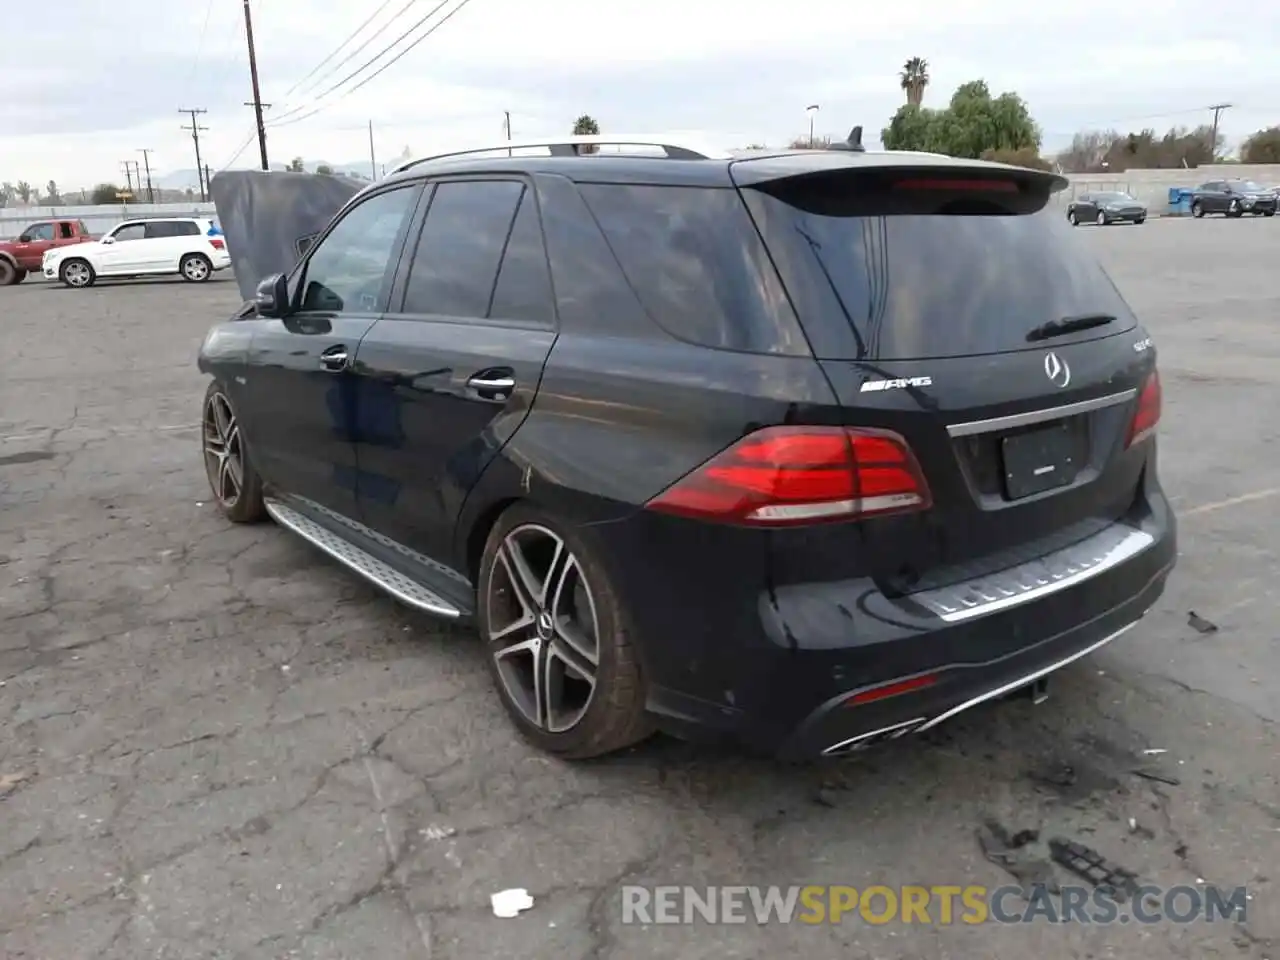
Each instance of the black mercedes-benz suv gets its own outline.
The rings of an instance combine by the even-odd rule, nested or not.
[[[405,603],[439,617],[475,622],[500,697],[518,729],[540,748],[571,759],[606,754],[662,729],[687,737],[727,739],[796,759],[835,755],[936,725],[968,707],[1025,689],[1132,628],[1159,597],[1175,560],[1175,519],[1158,481],[1155,431],[1162,407],[1155,346],[1107,275],[1047,201],[1066,181],[1045,172],[933,155],[843,149],[729,156],[661,143],[653,156],[601,150],[618,137],[540,141],[546,155],[489,148],[411,163],[363,189],[339,178],[285,173],[222,173],[211,184],[246,305],[206,335],[198,365],[211,379],[204,402],[204,460],[220,509],[238,523],[269,517]]]

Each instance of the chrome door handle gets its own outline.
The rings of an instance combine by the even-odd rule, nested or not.
[[[474,376],[467,381],[468,386],[478,391],[492,393],[509,392],[515,388],[515,380],[510,377],[498,377],[490,378],[482,376]]]
[[[345,348],[339,348],[323,353],[320,357],[321,364],[327,369],[333,371],[340,371],[346,368],[348,360],[348,354]]]

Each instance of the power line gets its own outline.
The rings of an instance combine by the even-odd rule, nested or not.
[[[383,0],[382,4],[367,19],[327,56],[308,73],[287,90],[283,95],[282,99],[287,101],[288,97],[321,69],[389,6],[392,0]],[[371,36],[364,43],[345,58],[333,67],[335,71],[339,68],[353,56],[365,47],[384,30],[418,0],[411,0],[408,4],[392,17],[390,21]]]
[[[462,0],[455,8],[417,38],[407,47],[382,66],[337,98],[339,100],[356,92],[380,75],[410,52],[463,9],[472,0]],[[328,104],[320,104],[309,112],[272,126],[286,125],[302,121],[315,115],[333,105],[334,101]],[[431,17],[449,1],[444,0],[434,10],[387,48],[389,50],[406,37],[415,29]],[[368,67],[382,55],[381,53],[362,68],[351,75],[352,77]],[[322,94],[318,100],[322,100],[326,94]],[[330,92],[342,84],[338,83]]]
[[[203,50],[204,43],[210,19],[214,4],[214,0],[207,0],[206,11],[199,35],[195,55],[190,72],[184,86],[184,92],[188,91],[198,69]]]
[[[276,125],[283,119],[310,109],[323,99],[369,67],[447,5],[450,0],[441,0],[428,14],[415,23],[389,44],[363,64],[307,103],[288,109],[276,118],[272,125]],[[410,0],[380,30],[338,64],[326,76],[330,76],[353,56],[366,46],[388,26],[416,4],[420,0]]]

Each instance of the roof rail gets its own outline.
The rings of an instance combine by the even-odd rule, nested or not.
[[[608,146],[645,146],[662,148],[667,159],[697,160],[731,159],[726,152],[675,138],[659,135],[612,135],[574,135],[503,142],[434,154],[399,164],[388,175],[401,172],[417,165],[438,160],[499,151],[543,147],[548,148],[552,156],[579,156],[578,147],[585,145]],[[607,156],[607,154],[592,153],[597,156]]]

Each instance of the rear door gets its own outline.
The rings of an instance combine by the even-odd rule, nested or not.
[[[365,336],[358,351],[360,504],[367,524],[438,562],[449,563],[456,519],[469,489],[527,415],[556,334],[555,311],[535,192],[518,178],[472,178],[438,181],[408,250],[390,310]]]
[[[1014,550],[1046,552],[1056,539],[1086,536],[1122,516],[1134,503],[1146,457],[1125,447],[1126,431],[1154,356],[1149,341],[1116,288],[1083,242],[1046,203],[1059,179],[1033,172],[1006,174],[977,166],[973,170],[833,168],[804,176],[788,175],[785,163],[752,171],[749,161],[734,165],[735,177],[800,315],[816,356],[838,396],[846,424],[892,430],[904,437],[921,465],[932,495],[932,509],[915,517],[864,525],[872,574],[903,587],[933,570],[983,567]]]

